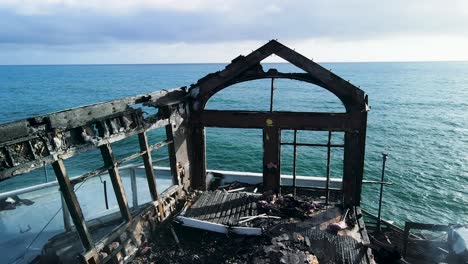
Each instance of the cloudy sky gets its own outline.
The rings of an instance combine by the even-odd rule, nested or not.
[[[318,61],[326,62],[339,61],[409,61],[468,60],[468,0],[398,0],[386,1],[364,0],[305,0],[301,1],[267,0],[226,0],[218,1],[196,0],[0,0],[0,64],[153,63],[226,62],[240,54],[246,54],[271,39],[275,39]],[[270,58],[273,62],[279,58]]]

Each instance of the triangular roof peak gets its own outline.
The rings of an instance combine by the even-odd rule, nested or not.
[[[285,78],[296,79],[313,83],[322,87],[335,94],[343,103],[348,111],[353,109],[360,110],[365,110],[367,105],[365,93],[357,87],[299,53],[275,40],[271,40],[246,56],[241,55],[232,60],[231,63],[226,66],[224,70],[209,74],[198,81],[191,89],[197,89],[196,94],[197,98],[203,106],[213,94],[224,88],[237,82],[246,80],[242,78],[238,81],[236,79],[248,73],[250,80],[271,77],[266,75],[260,65],[261,61],[274,54],[278,56],[306,72],[301,74],[278,75],[276,78]]]

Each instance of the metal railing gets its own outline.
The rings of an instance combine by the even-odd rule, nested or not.
[[[119,171],[128,171],[130,179],[132,194],[132,204],[133,208],[138,208],[138,187],[136,179],[137,175],[136,170],[139,169],[144,169],[144,164],[129,164],[124,166],[119,167]],[[58,187],[59,183],[57,181],[54,181],[14,190],[0,193],[0,199],[5,199],[14,196],[54,187]],[[61,208],[63,214],[64,230],[69,232],[71,229],[71,221],[69,212],[67,207],[64,202],[62,193],[60,191],[61,199],[62,203]],[[78,176],[70,178],[71,181],[82,178],[84,174]],[[107,171],[96,174],[92,178],[100,176],[107,174]],[[158,159],[154,161],[154,163],[169,159],[167,156],[166,158]],[[161,168],[153,165],[153,169]],[[167,168],[169,170],[171,169]]]

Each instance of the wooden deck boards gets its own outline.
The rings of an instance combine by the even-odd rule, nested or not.
[[[259,198],[257,196],[245,193],[230,193],[219,191],[212,192],[204,192],[193,205],[186,211],[185,216],[186,217],[197,219],[230,226],[237,225],[241,217],[257,215],[256,207],[256,203]]]

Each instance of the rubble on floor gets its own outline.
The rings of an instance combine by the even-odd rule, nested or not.
[[[134,263],[267,263],[307,263],[311,264],[326,263],[374,263],[368,248],[363,245],[357,236],[359,228],[350,220],[354,215],[334,206],[325,206],[313,197],[287,195],[278,197],[271,194],[262,195],[256,193],[258,186],[241,186],[233,184],[220,191],[210,191],[194,193],[184,207],[181,214],[172,221],[166,222],[155,234],[150,243],[145,243],[138,256],[134,259]],[[218,230],[214,232],[183,226],[188,218],[206,225],[217,225]],[[243,236],[235,234],[235,228],[252,228],[259,227],[263,231],[254,236]],[[330,230],[329,227],[334,225],[343,226],[337,229]],[[223,227],[224,234],[219,230],[219,226]]]

